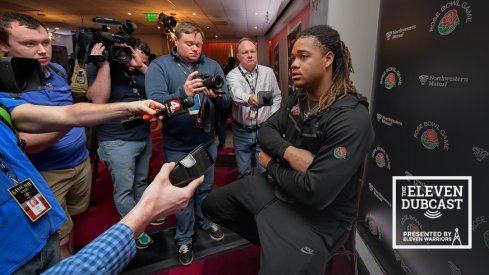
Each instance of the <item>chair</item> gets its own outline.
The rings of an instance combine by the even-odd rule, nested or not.
[[[357,175],[357,183],[355,197],[357,207],[356,216],[352,226],[352,229],[348,238],[344,244],[338,249],[330,260],[327,265],[325,274],[346,274],[344,268],[346,266],[350,266],[352,274],[358,275],[357,260],[358,262],[358,254],[356,250],[356,240],[355,240],[360,202],[362,188],[363,184],[364,164],[362,163],[358,170]]]

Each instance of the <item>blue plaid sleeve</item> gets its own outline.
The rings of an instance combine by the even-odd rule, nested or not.
[[[136,253],[136,248],[134,234],[127,225],[117,224],[110,228],[74,255],[64,260],[47,270],[42,274],[82,274],[86,275],[95,274],[118,274],[132,259]]]

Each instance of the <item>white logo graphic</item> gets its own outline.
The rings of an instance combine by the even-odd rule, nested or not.
[[[428,84],[427,86],[434,87],[439,87],[446,88],[451,83],[469,83],[469,79],[468,77],[460,76],[451,76],[437,75],[439,76],[433,75],[424,74],[418,76],[421,85],[424,86]]]
[[[315,255],[315,254],[314,250],[310,248],[307,246],[303,247],[300,250],[302,253],[311,255]]]
[[[394,176],[392,181],[393,199],[393,240],[392,244],[394,249],[472,249],[472,176]],[[407,218],[412,221],[417,221],[415,216],[422,213],[426,217],[432,220],[438,220],[431,222],[429,227],[425,229],[421,227],[419,222],[409,222]]]
[[[459,233],[459,229],[457,228],[455,228],[455,231],[454,236],[452,242],[452,246],[454,245],[455,241],[458,241],[459,245],[462,245]]]
[[[392,39],[392,40],[404,37],[404,34],[409,31],[416,29],[416,25],[412,25],[412,26],[402,28],[392,31],[390,31],[386,32],[386,39],[388,40]]]
[[[383,115],[379,113],[377,113],[376,117],[379,123],[380,122],[388,126],[392,126],[394,124],[399,126],[403,126],[403,123],[390,117]]]
[[[489,154],[489,152],[486,150],[482,148],[474,146],[473,148],[472,146],[473,153],[477,161],[482,162]]]
[[[427,75],[421,75],[420,74],[419,79],[421,83],[421,85],[422,85],[424,86],[429,78],[429,76]]]

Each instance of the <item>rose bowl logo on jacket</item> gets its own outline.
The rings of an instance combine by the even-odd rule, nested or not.
[[[460,24],[460,17],[459,19],[458,13],[456,9],[451,9],[443,16],[438,25],[438,30],[441,35],[447,35],[454,31],[459,24]]]
[[[384,86],[387,90],[389,90],[393,89],[396,85],[398,86],[402,85],[402,80],[400,72],[394,67],[388,67],[383,73],[381,77],[380,84]]]
[[[433,32],[436,28],[439,34],[446,36],[450,34],[459,26],[464,23],[467,24],[472,22],[472,13],[471,8],[468,2],[464,2],[457,0],[450,0],[442,6],[440,8],[433,17],[429,28],[429,32]]]
[[[344,147],[337,147],[335,148],[333,153],[334,153],[335,158],[340,159],[346,159],[347,151],[348,150]]]

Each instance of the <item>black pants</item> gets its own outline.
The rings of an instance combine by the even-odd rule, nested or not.
[[[319,222],[314,214],[295,203],[289,204],[276,198],[273,184],[268,183],[265,177],[260,175],[243,178],[233,183],[214,190],[203,202],[203,212],[213,221],[235,232],[253,243],[261,246],[260,265],[260,274],[264,275],[273,274],[324,274],[325,268],[332,255],[348,238],[349,230],[345,228],[337,221],[327,221],[327,216]]]

